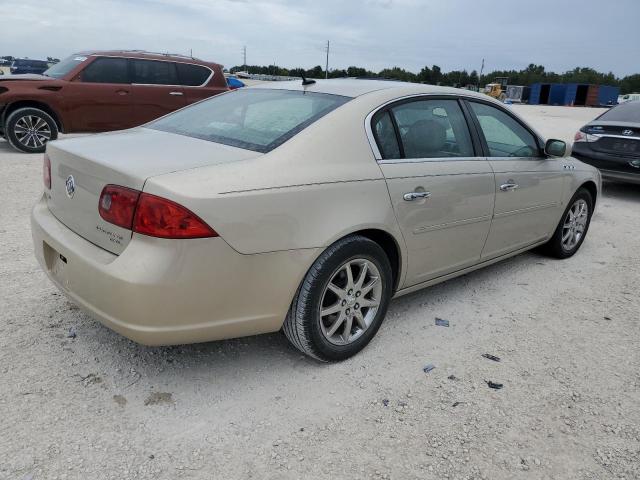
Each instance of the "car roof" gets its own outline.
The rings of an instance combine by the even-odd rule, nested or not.
[[[104,56],[119,57],[134,58],[158,60],[169,60],[179,62],[221,66],[215,62],[207,61],[185,55],[164,53],[150,52],[142,50],[93,50],[91,51],[84,51],[75,53],[74,55],[91,56]]]
[[[406,92],[420,94],[465,95],[487,99],[486,95],[467,90],[450,87],[439,86],[381,79],[381,80],[350,78],[338,78],[340,79],[317,80],[312,84],[304,86],[302,80],[267,82],[249,87],[251,88],[268,89],[295,90],[338,95],[350,97],[356,97],[380,90],[402,90],[406,95]]]

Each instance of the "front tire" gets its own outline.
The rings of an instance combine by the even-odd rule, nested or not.
[[[321,361],[339,361],[353,356],[365,347],[375,335],[385,316],[392,293],[393,274],[389,260],[384,251],[378,244],[363,236],[353,235],[340,240],[329,247],[312,265],[297,292],[283,325],[283,331],[291,343],[302,352]]]
[[[544,251],[551,256],[561,259],[569,258],[577,252],[586,238],[593,211],[593,200],[589,191],[581,187],[571,199],[555,231],[553,236],[544,247]]]
[[[10,113],[6,121],[5,130],[5,136],[11,146],[20,151],[27,153],[41,153],[45,151],[47,142],[56,139],[58,135],[58,129],[55,121],[49,114],[42,110],[37,108],[28,107],[26,108],[20,108]]]

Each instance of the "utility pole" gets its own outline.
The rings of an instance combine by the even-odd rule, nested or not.
[[[247,67],[246,52],[246,45],[244,45],[242,50],[243,54],[243,70],[246,71],[247,71]]]
[[[328,39],[326,47],[326,62],[325,75],[325,79],[328,79],[328,71],[329,57],[330,43]]]
[[[482,83],[481,81],[484,68],[485,63],[485,59],[483,57],[478,83],[478,90],[480,90],[480,87]]]

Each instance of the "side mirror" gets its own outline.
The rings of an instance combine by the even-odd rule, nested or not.
[[[548,139],[545,145],[544,152],[547,156],[554,157],[562,157],[566,156],[567,150],[567,145],[565,141],[554,139]]]

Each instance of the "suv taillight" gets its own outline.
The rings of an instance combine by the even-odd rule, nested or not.
[[[115,185],[106,185],[102,191],[99,202],[99,212],[101,217],[108,222],[144,235],[163,238],[180,239],[214,237],[219,236],[216,232],[197,216],[186,208],[167,199],[128,188]]]
[[[44,155],[43,162],[43,179],[44,185],[47,190],[51,190],[51,164],[49,156],[45,153]]]

